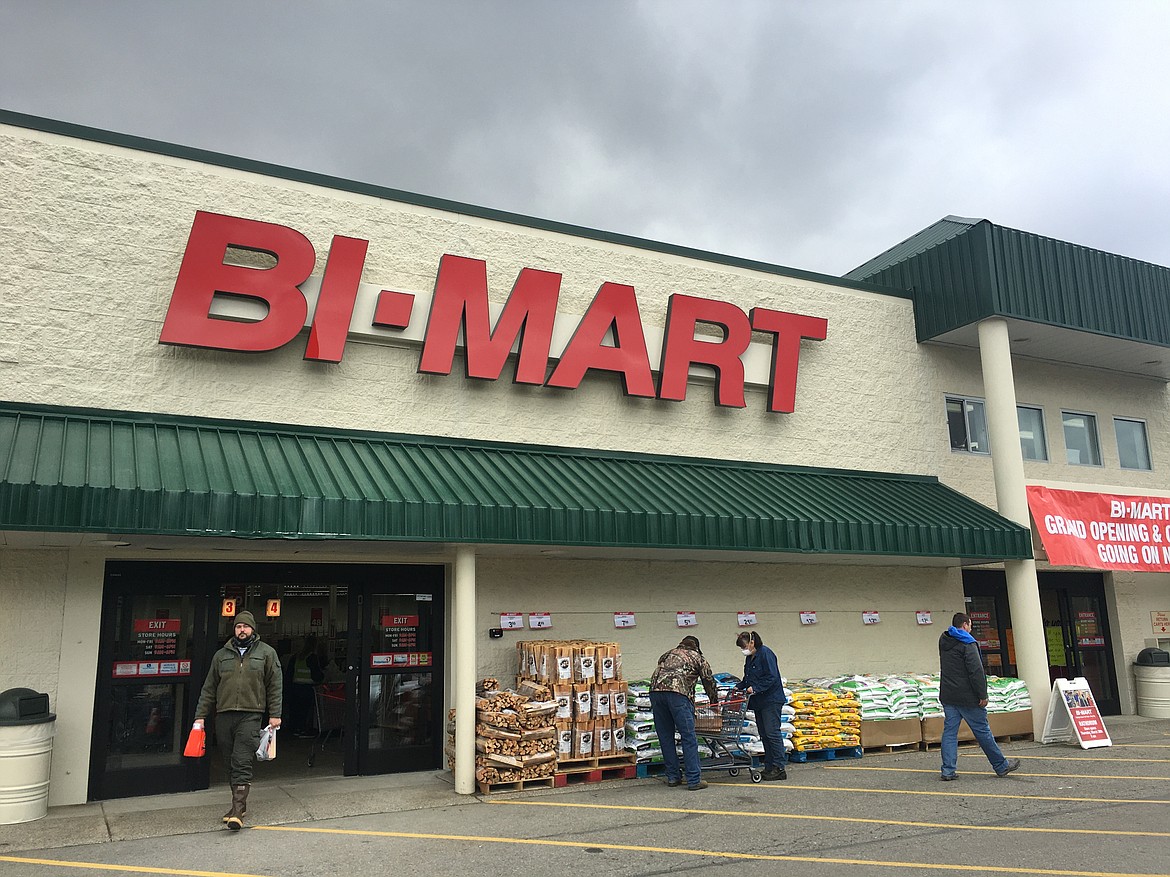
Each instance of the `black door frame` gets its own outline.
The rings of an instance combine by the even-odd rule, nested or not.
[[[1064,643],[1068,656],[1072,659],[1073,675],[1082,675],[1082,658],[1075,634],[1069,596],[1087,596],[1097,598],[1100,611],[1099,625],[1106,643],[1103,649],[1106,669],[1114,694],[1109,698],[1105,692],[1093,692],[1102,715],[1119,715],[1121,710],[1119,689],[1113,651],[1103,573],[1086,571],[1037,571],[1038,591],[1053,593],[1059,602],[1064,628]],[[1003,666],[1008,669],[1007,634],[1012,625],[1007,591],[1006,574],[1001,570],[963,570],[964,593],[968,596],[994,596],[1000,637]]]
[[[222,645],[218,632],[221,587],[242,582],[293,584],[326,580],[347,584],[350,628],[347,645],[345,726],[354,729],[361,728],[363,693],[368,690],[369,658],[364,652],[364,631],[353,627],[366,594],[384,592],[389,586],[432,596],[435,618],[432,645],[434,727],[440,728],[444,689],[445,568],[440,564],[345,563],[257,561],[183,561],[120,560],[106,562],[89,771],[89,799],[94,800],[204,789],[210,784],[210,759],[185,759],[177,767],[132,769],[109,772],[105,770],[112,687],[118,683],[113,676],[113,621],[119,597],[167,593],[195,597],[195,628],[192,632],[191,671],[184,704],[176,705],[176,720],[189,727],[212,654]],[[344,742],[344,774],[350,775],[436,768],[441,766],[442,748],[441,733],[427,758],[412,757],[410,764],[384,769],[362,751],[363,733],[348,733]]]

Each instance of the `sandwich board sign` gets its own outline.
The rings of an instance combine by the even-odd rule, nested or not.
[[[1072,680],[1055,679],[1041,739],[1041,743],[1062,742],[1077,742],[1082,749],[1111,746],[1111,741],[1086,678],[1078,677]]]

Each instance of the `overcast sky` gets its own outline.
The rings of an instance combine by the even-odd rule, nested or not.
[[[513,212],[838,275],[948,214],[973,217],[1170,266],[1170,1],[980,0],[813,0],[612,2],[608,0],[450,0],[317,2],[45,0],[0,0],[0,107]]]

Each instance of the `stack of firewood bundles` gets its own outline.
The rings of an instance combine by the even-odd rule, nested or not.
[[[553,722],[556,705],[547,686],[524,681],[514,690],[500,690],[496,678],[486,678],[477,685],[476,708],[476,780],[485,784],[511,783],[550,776],[555,773],[557,756],[557,730]],[[454,769],[454,713],[452,709],[447,751],[449,768]]]
[[[518,642],[518,678],[549,686],[557,706],[555,717],[558,735],[557,756],[560,761],[625,756],[625,722],[627,710],[627,688],[622,676],[621,646],[612,642],[539,640]]]

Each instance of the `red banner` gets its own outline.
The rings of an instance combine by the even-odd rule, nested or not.
[[[1095,569],[1170,572],[1170,498],[1105,494],[1054,489],[1030,484],[1027,489],[1029,507],[1050,563],[1060,566],[1074,566]]]

